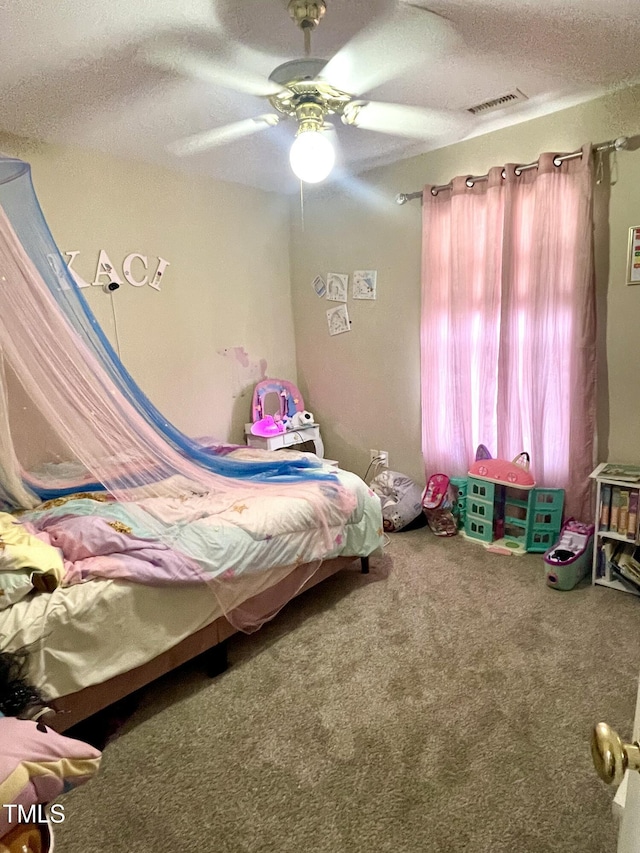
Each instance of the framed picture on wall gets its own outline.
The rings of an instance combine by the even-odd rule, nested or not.
[[[630,285],[640,284],[640,227],[636,227],[629,228],[628,256],[627,271],[627,284]]]
[[[347,302],[348,279],[350,277],[346,274],[327,272],[326,295],[326,299],[334,301]]]
[[[375,300],[376,296],[377,270],[357,270],[353,272],[353,289],[352,294],[354,299],[364,299]]]
[[[341,304],[326,311],[329,331],[331,336],[351,331],[347,305]]]

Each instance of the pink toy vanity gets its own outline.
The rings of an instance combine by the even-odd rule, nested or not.
[[[324,449],[319,425],[313,421],[309,422],[304,418],[305,408],[303,398],[297,386],[287,380],[273,379],[265,379],[255,386],[252,402],[252,423],[245,424],[245,434],[247,446],[270,450],[292,447],[307,442],[313,442],[316,455],[324,457]]]

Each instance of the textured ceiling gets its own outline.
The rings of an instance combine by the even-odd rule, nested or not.
[[[297,188],[288,163],[288,150],[295,134],[295,122],[286,118],[278,126],[181,159],[168,152],[167,145],[183,137],[273,111],[264,97],[255,94],[277,64],[304,56],[302,33],[289,18],[285,0],[24,0],[4,0],[0,41],[0,129],[45,140],[79,145],[275,191],[290,192]],[[327,0],[327,14],[312,35],[312,55],[334,61],[349,93],[373,100],[434,109],[434,118],[421,139],[349,127],[333,117],[340,175],[387,163],[577,103],[640,79],[640,18],[637,0],[411,0]],[[499,111],[472,118],[465,108],[518,88],[530,99]],[[157,49],[175,51],[186,60],[166,69],[148,59]],[[440,16],[449,33],[441,39],[432,15],[417,7],[425,7]]]

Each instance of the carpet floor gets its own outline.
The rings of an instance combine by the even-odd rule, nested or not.
[[[497,556],[460,537],[440,539],[424,528],[394,535],[383,555],[373,559],[371,576],[345,571],[298,598],[257,634],[230,638],[230,670],[211,681],[195,661],[143,689],[137,709],[105,751],[101,770],[95,780],[63,797],[66,821],[56,827],[56,853],[146,853],[163,850],[208,853],[508,853],[614,853],[617,830],[611,809],[614,791],[599,780],[592,765],[588,741],[593,724],[604,719],[625,737],[630,737],[640,666],[640,599],[585,583],[567,593],[546,587],[541,555]]]

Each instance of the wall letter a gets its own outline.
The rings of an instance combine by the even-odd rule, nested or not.
[[[93,285],[101,285],[100,278],[102,276],[107,276],[107,282],[112,281],[116,282],[121,285],[124,283],[116,271],[105,250],[101,248],[96,269]]]

